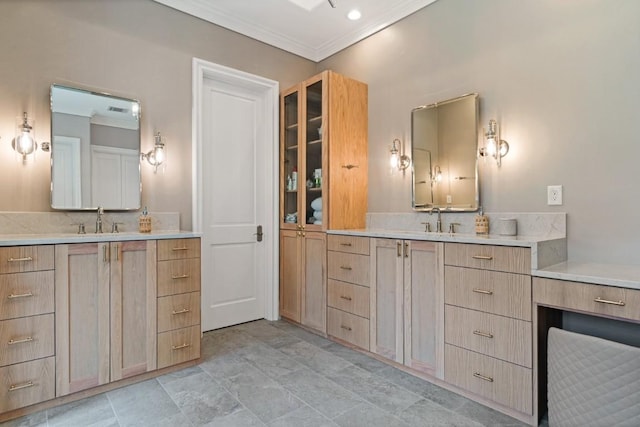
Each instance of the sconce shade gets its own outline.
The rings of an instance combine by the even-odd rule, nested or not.
[[[509,150],[509,145],[507,141],[501,140],[499,136],[497,123],[494,119],[490,119],[488,129],[485,133],[485,145],[479,149],[479,154],[482,156],[489,156],[495,158],[499,168],[501,165],[501,161],[502,157],[505,157]]]
[[[411,164],[411,159],[407,155],[401,154],[398,147],[401,143],[399,139],[393,139],[392,146],[390,150],[390,164],[391,168],[396,168],[399,170],[406,170]]]
[[[153,139],[155,140],[153,149],[146,153],[142,153],[141,156],[142,159],[146,159],[148,163],[154,167],[154,172],[156,172],[159,166],[166,166],[166,153],[165,138],[161,136],[160,132],[157,132]]]
[[[34,154],[37,148],[37,144],[35,140],[35,132],[33,128],[35,123],[33,119],[29,119],[27,114],[25,111],[22,117],[18,117],[16,123],[16,135],[12,142],[12,148],[20,155],[23,162],[27,162],[27,155]]]

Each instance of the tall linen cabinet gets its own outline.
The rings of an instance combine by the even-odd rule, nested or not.
[[[326,297],[327,293],[326,242],[326,229],[353,229],[364,228],[367,208],[367,148],[368,100],[367,85],[331,71],[325,71],[282,92],[280,103],[280,315],[326,334]]]

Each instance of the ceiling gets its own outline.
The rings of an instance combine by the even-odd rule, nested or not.
[[[235,0],[154,0],[157,2],[242,34],[316,62],[320,61],[432,3],[437,0]],[[360,10],[362,16],[358,21],[352,21],[347,18],[347,14],[354,9]]]

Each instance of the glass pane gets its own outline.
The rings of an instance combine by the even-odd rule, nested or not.
[[[298,117],[298,92],[286,96],[284,101],[284,170],[282,175],[283,183],[281,184],[284,189],[284,218],[281,219],[287,223],[298,223],[297,203],[298,197],[297,185],[298,159],[298,132],[299,128]]]
[[[322,81],[319,81],[307,87],[307,103],[306,108],[307,112],[306,123],[306,174],[305,178],[306,192],[306,224],[322,224],[322,209],[321,204],[317,200],[322,196],[322,143],[323,139],[322,126],[323,117],[322,104]]]

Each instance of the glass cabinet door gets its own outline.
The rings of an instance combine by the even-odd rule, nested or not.
[[[283,181],[280,185],[283,190],[283,208],[281,222],[288,224],[296,224],[300,223],[298,208],[298,190],[300,177],[298,177],[299,139],[299,93],[297,91],[284,96],[282,108],[283,120],[283,169],[281,175]]]
[[[302,223],[306,229],[313,228],[322,229],[323,211],[322,199],[323,181],[323,172],[322,168],[323,158],[323,118],[325,113],[323,109],[323,80],[313,80],[306,83],[305,90],[306,99],[305,110],[305,130],[304,134],[305,148],[305,172],[304,181],[299,188],[304,189],[305,193],[304,204],[304,212],[305,216]]]

